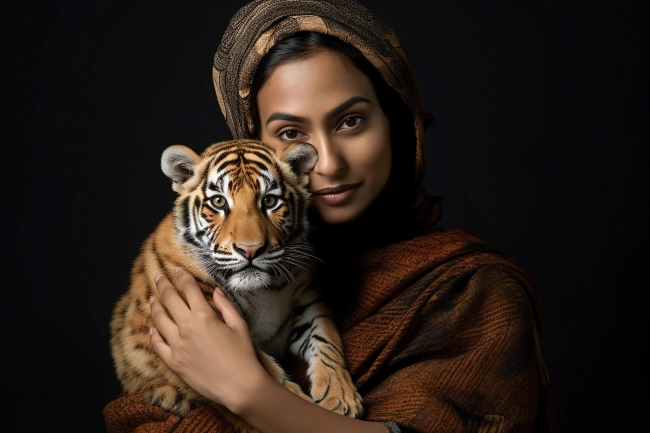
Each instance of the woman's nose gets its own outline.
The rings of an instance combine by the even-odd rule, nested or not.
[[[322,176],[333,178],[342,174],[346,165],[346,162],[344,157],[334,142],[326,135],[312,137],[311,143],[316,149],[318,153],[318,159],[313,171]]]

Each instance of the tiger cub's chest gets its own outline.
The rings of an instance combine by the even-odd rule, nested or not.
[[[237,297],[236,302],[241,310],[247,322],[252,340],[264,351],[273,356],[279,357],[287,350],[290,330],[293,324],[292,317],[296,302],[294,288],[290,285],[285,285],[281,290],[271,291],[256,291],[243,294]]]

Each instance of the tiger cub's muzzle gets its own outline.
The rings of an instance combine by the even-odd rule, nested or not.
[[[233,252],[234,251],[247,259],[252,263],[253,259],[258,256],[262,254],[266,248],[266,243],[248,244],[244,244],[242,243],[238,244],[232,243]]]

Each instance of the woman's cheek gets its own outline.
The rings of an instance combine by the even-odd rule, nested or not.
[[[365,167],[366,171],[370,171],[373,175],[373,177],[381,178],[385,177],[387,179],[391,169],[392,161],[390,143],[387,135],[376,135],[364,146],[365,152],[363,164]]]

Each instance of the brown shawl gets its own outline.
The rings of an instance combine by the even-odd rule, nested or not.
[[[340,322],[350,372],[364,399],[365,419],[382,421],[393,420],[401,427],[420,432],[519,432],[548,431],[546,376],[538,342],[539,302],[535,287],[520,269],[491,246],[460,230],[434,231],[428,234],[371,251],[361,261],[363,280],[352,310]],[[145,405],[138,395],[119,399],[106,405],[104,414],[109,432],[175,432],[212,433],[235,431],[209,407],[198,407],[181,419],[158,408]]]
[[[364,399],[365,419],[382,421],[393,420],[405,431],[430,432],[550,432],[548,380],[539,344],[540,307],[537,292],[531,281],[515,264],[489,245],[459,230],[441,231],[431,224],[427,234],[369,251],[360,258],[361,281],[351,309],[339,320],[350,372]],[[393,31],[376,16],[353,0],[259,0],[245,6],[233,17],[214,59],[213,77],[220,107],[235,138],[253,137],[256,132],[250,118],[250,87],[260,58],[278,41],[302,29],[335,35],[360,50],[412,110],[417,140],[416,181],[420,185],[424,175],[424,116],[415,79],[405,53]],[[109,432],[189,432],[198,433],[235,432],[209,407],[196,408],[182,419],[146,404],[137,395],[118,399],[105,406],[104,415]],[[432,224],[439,217],[439,207],[418,193],[414,205],[422,220]],[[297,381],[302,377],[300,365],[295,363],[291,373]]]

